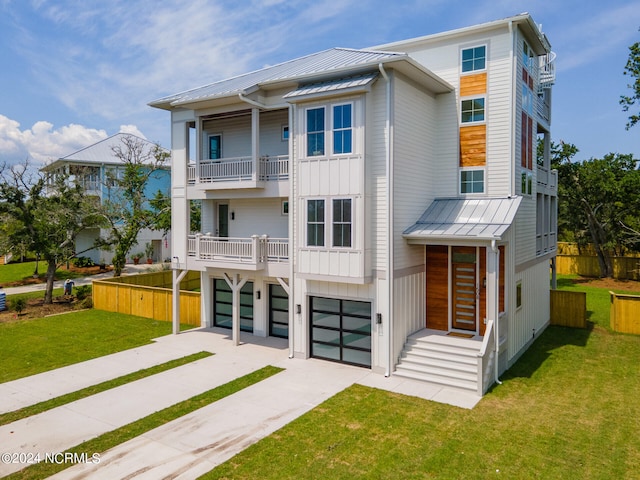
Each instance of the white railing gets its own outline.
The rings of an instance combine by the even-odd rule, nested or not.
[[[554,84],[556,76],[555,71],[555,62],[556,54],[553,52],[549,52],[549,53],[538,57],[539,81],[539,88],[541,89],[548,88]]]
[[[288,179],[288,169],[289,163],[287,155],[275,156],[271,157],[267,155],[259,158],[259,176],[260,180],[284,180]]]
[[[217,237],[199,234],[188,235],[188,256],[204,261],[251,264],[258,265],[267,262],[281,263],[288,262],[288,239],[274,238],[272,239],[265,235],[261,236],[255,235],[249,238]]]
[[[257,180],[254,178],[253,157],[240,157],[211,160],[201,160],[193,164],[189,164],[187,168],[187,173],[188,183],[192,185],[196,183],[210,183],[232,181],[236,181],[240,182],[244,181]],[[266,156],[258,158],[258,172],[257,179],[264,181],[275,181],[288,179],[288,174],[289,160],[287,155],[273,156]]]
[[[494,382],[495,378],[495,374],[496,348],[496,339],[493,319],[487,322],[487,323],[480,352],[478,353],[477,376],[477,393],[482,396]]]

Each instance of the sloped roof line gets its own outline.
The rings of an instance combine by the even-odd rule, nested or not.
[[[125,135],[139,139],[145,142],[154,143],[144,138],[137,136],[137,135],[124,132],[119,132],[105,138],[74,152],[67,155],[58,159],[63,160],[71,159],[70,157],[74,156],[82,152],[97,146],[98,145],[108,141],[112,140],[116,137]]]

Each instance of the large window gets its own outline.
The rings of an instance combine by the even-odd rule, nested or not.
[[[221,135],[211,135],[209,138],[209,159],[218,159],[222,158],[221,147]]]
[[[324,246],[325,242],[324,240],[325,228],[325,200],[315,200],[307,200],[307,246]]]
[[[351,199],[333,199],[333,219],[332,223],[333,235],[333,247],[351,247],[352,243],[352,203]]]
[[[480,169],[474,170],[460,170],[460,190],[462,195],[463,194],[484,193],[484,170]]]
[[[352,104],[345,104],[343,105],[335,105],[333,108],[333,153],[335,154],[352,153]]]
[[[462,72],[468,72],[480,70],[484,70],[486,67],[486,46],[480,46],[476,47],[462,50]]]
[[[320,156],[325,154],[325,110],[322,106],[321,108],[307,109],[307,156]]]
[[[485,120],[485,98],[474,98],[476,99],[462,100],[461,105],[461,122],[464,123],[476,122],[480,122]]]

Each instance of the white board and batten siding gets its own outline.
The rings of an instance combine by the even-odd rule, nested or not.
[[[424,267],[421,270],[395,277],[394,281],[393,296],[394,294],[393,350],[391,357],[394,364],[398,361],[406,340],[408,336],[417,331],[425,328],[426,316],[426,273]]]

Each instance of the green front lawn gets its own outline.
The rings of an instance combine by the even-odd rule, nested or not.
[[[35,260],[30,262],[16,263],[11,263],[7,265],[0,265],[0,286],[3,285],[15,282],[21,282],[27,280],[33,280],[33,276],[36,264]],[[56,272],[56,280],[62,280],[68,278],[76,278],[82,276],[82,274],[64,269],[58,269]],[[45,278],[47,267],[47,263],[41,260],[38,264],[38,274],[41,279]]]
[[[569,279],[561,282],[562,288],[587,289],[591,328],[584,330],[550,326],[510,370],[502,376],[502,385],[495,386],[472,411],[357,385],[350,387],[303,416],[219,466],[203,477],[207,479],[423,479],[640,479],[640,376],[637,369],[640,356],[640,337],[613,333],[603,326],[608,326],[608,290],[569,284]]]
[[[2,366],[0,370],[0,383],[27,376],[150,343],[152,339],[169,334],[172,330],[172,323],[96,310],[85,310],[45,318],[4,323],[0,323],[0,350]],[[181,329],[194,328],[182,324]]]

